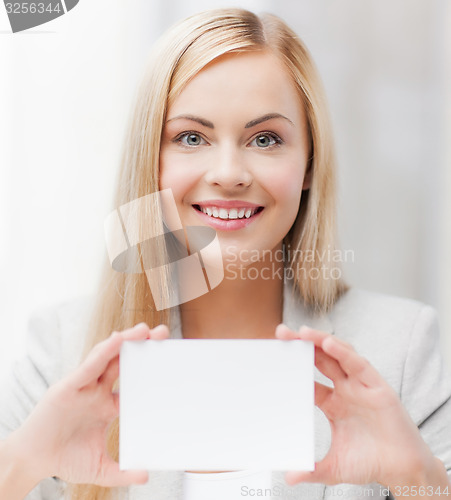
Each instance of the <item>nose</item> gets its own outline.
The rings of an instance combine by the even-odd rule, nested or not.
[[[217,156],[211,159],[213,163],[209,166],[207,173],[205,175],[205,180],[209,185],[222,187],[229,190],[239,188],[243,189],[251,185],[253,177],[250,171],[241,157],[240,152],[236,150],[232,147],[218,149]]]

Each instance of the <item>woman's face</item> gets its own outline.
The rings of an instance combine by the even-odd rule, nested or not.
[[[302,103],[286,70],[274,55],[266,52],[247,52],[221,56],[207,66],[190,81],[169,108],[163,132],[160,156],[160,191],[171,187],[183,226],[210,226],[216,230],[223,256],[238,255],[240,261],[245,262],[264,250],[278,249],[296,217],[303,189],[309,188],[306,170],[309,153],[307,125]]]

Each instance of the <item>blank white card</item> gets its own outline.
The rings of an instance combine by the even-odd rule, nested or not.
[[[215,471],[248,469],[265,470],[314,470],[314,350],[313,343],[299,340],[230,340],[170,339],[166,340],[128,341],[123,344],[120,356],[120,469],[175,470],[208,470]]]

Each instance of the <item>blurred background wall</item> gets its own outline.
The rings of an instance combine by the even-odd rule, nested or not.
[[[11,34],[5,11],[0,5],[0,312],[2,321],[0,333],[0,377],[9,368],[12,359],[23,352],[25,327],[31,310],[95,291],[98,269],[104,257],[103,221],[111,206],[111,196],[130,107],[151,43],[173,22],[205,8],[237,5],[230,1],[130,0],[82,0],[76,8],[57,20],[22,33]],[[418,299],[437,307],[443,333],[443,349],[451,368],[451,229],[448,218],[451,209],[451,4],[446,0],[248,0],[239,5],[257,12],[268,11],[282,16],[303,39],[313,54],[326,88],[334,127],[339,164],[339,223],[342,248],[353,250],[354,259],[344,265],[348,281],[355,286]]]

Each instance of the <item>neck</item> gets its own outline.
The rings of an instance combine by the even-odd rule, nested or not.
[[[182,325],[182,334],[184,338],[218,339],[237,338],[275,338],[275,327],[282,322],[283,300],[283,262],[273,262],[259,261],[239,271],[226,273],[224,279],[219,286],[198,298],[180,306],[180,310]],[[261,272],[265,267],[267,272]]]

